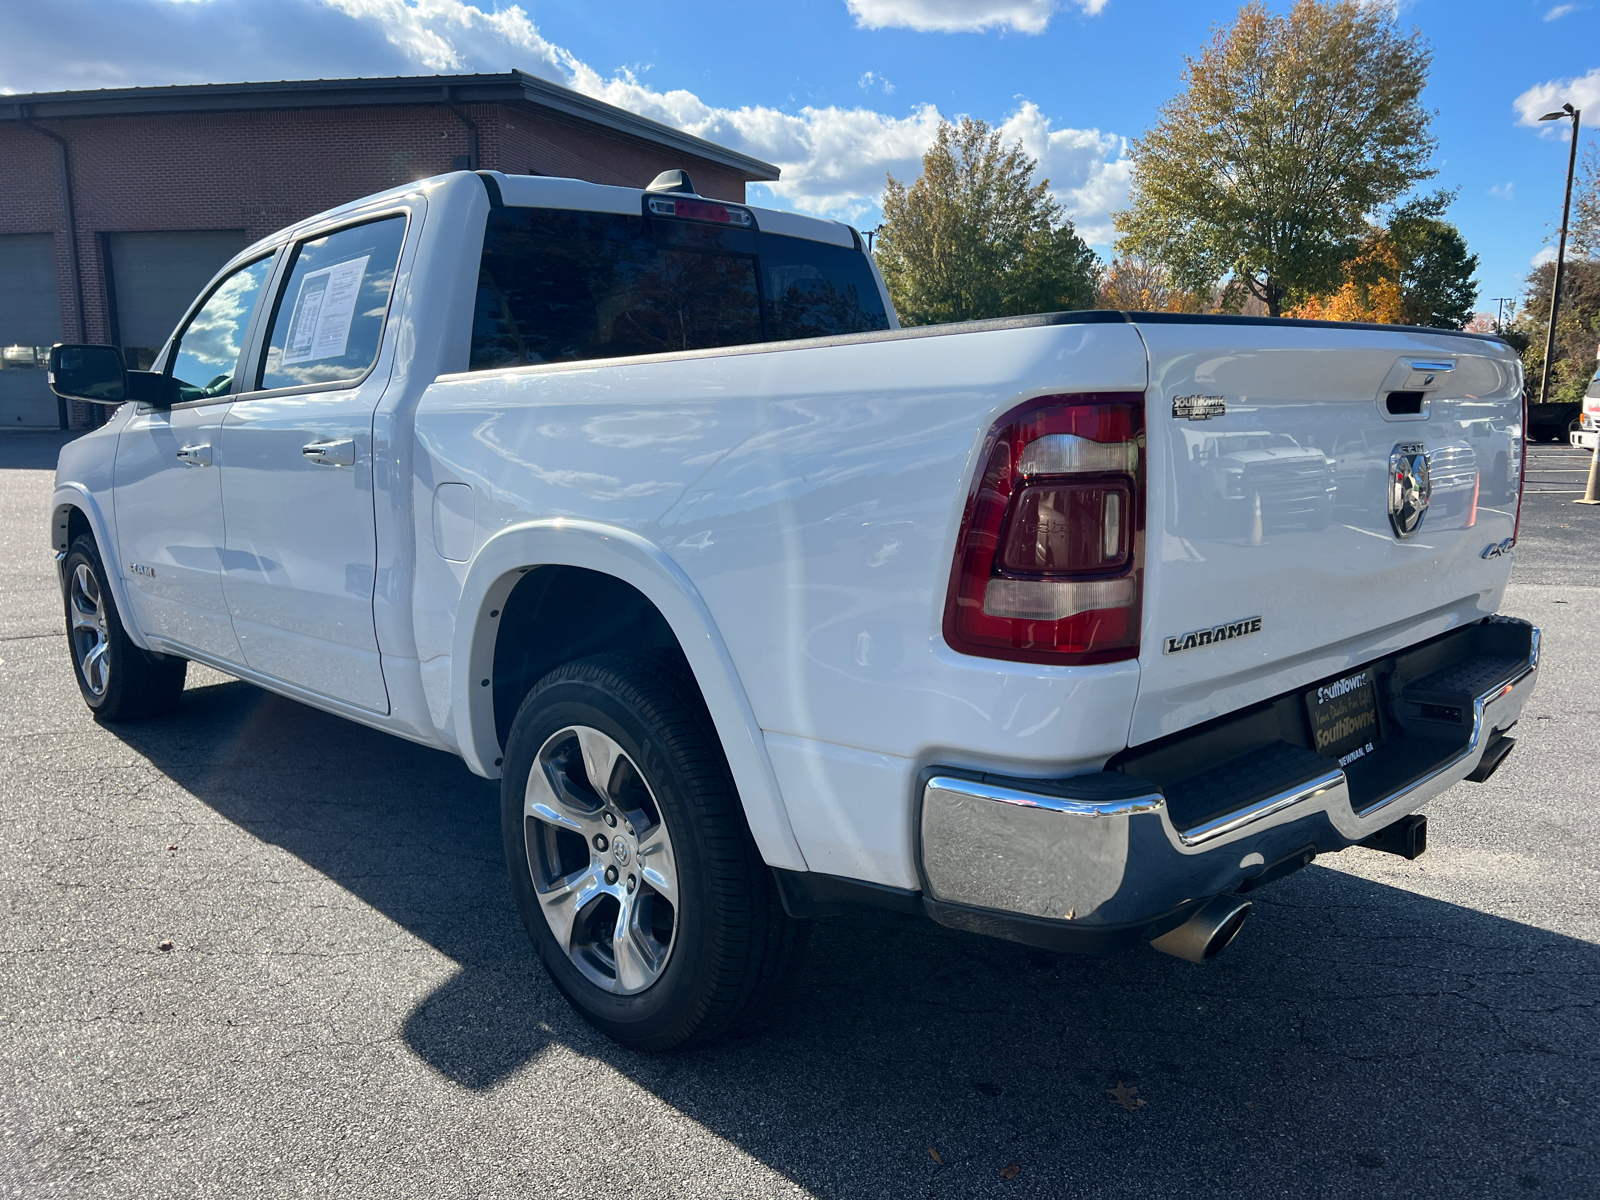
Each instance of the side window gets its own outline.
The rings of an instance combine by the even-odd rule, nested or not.
[[[302,387],[357,379],[365,375],[377,357],[406,226],[406,217],[397,214],[299,243],[293,251],[292,267],[277,300],[258,387],[264,389]]]
[[[859,251],[802,238],[764,233],[759,236],[768,339],[775,340],[828,336],[889,329],[889,323],[880,293],[864,255]]]
[[[513,207],[493,210],[488,218],[474,318],[470,366],[475,369],[645,354],[760,342],[763,338],[753,231],[627,215]]]
[[[222,281],[180,334],[172,357],[170,374],[177,383],[181,400],[193,400],[226,394],[230,391],[252,313],[271,268],[272,258],[268,256],[238,270]]]

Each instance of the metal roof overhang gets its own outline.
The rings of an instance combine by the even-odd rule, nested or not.
[[[535,113],[556,115],[702,159],[741,173],[749,182],[778,180],[779,168],[523,72],[510,73],[169,86],[0,96],[0,121],[43,120],[140,115],[159,115],[269,110],[499,103]]]

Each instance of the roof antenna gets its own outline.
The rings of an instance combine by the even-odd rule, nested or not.
[[[690,178],[686,171],[677,169],[660,172],[644,191],[652,192],[681,193],[691,195],[697,194]]]

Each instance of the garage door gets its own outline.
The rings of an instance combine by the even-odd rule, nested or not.
[[[0,428],[57,427],[59,422],[57,400],[48,388],[46,366],[49,347],[61,339],[53,234],[0,236]]]
[[[247,244],[243,231],[208,231],[200,232],[119,233],[107,234],[109,289],[113,303],[114,337],[131,369],[147,369],[193,300],[225,263]]]

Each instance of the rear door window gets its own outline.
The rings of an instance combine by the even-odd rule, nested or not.
[[[510,207],[493,210],[488,220],[474,318],[471,370],[690,350],[889,327],[876,284],[862,254],[844,248],[737,228],[642,216]]]
[[[396,215],[343,229],[301,242],[295,247],[287,280],[279,292],[258,387],[264,389],[303,387],[357,380],[365,376],[376,361],[406,228],[406,216]]]

